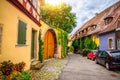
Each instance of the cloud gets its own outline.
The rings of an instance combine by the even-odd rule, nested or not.
[[[61,0],[67,3],[68,5],[72,6],[72,12],[76,13],[76,18],[77,16],[76,22],[77,20],[77,25],[76,28],[70,33],[72,34],[77,30],[86,22],[90,19],[95,16],[95,14],[100,12],[111,5],[118,1],[119,0]]]

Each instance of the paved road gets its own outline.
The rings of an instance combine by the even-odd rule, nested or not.
[[[69,59],[68,64],[65,66],[61,74],[58,79],[59,80],[120,80],[120,74],[114,73],[116,72],[106,70],[106,68],[100,65],[96,64],[94,63],[96,62],[86,59],[88,58],[83,57],[78,54],[70,54],[68,55]]]

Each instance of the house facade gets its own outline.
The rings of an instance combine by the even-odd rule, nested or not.
[[[118,26],[116,29],[116,43],[117,47],[116,47],[119,51],[120,49],[120,17],[119,17],[117,26]]]
[[[0,62],[10,60],[14,63],[18,63],[22,61],[24,61],[26,64],[25,70],[30,69],[30,64],[31,66],[32,61],[38,60],[38,53],[39,49],[38,42],[39,44],[38,39],[40,28],[40,4],[39,0],[0,0],[0,8],[1,12],[0,13]]]
[[[115,38],[115,33],[113,32],[110,33],[102,35],[99,36],[100,40],[100,44],[99,49],[101,50],[105,50],[116,49],[115,45],[116,47]]]
[[[99,49],[104,50],[119,49],[120,49],[120,35],[119,37],[120,33],[120,27],[119,29],[120,25],[120,1],[118,1],[118,2],[107,8],[101,12],[96,14],[96,16],[91,19],[87,22],[79,29],[76,32],[73,36],[73,37],[78,38],[82,38],[88,36],[90,36],[91,37],[94,42],[95,40],[95,42],[99,48]]]
[[[102,26],[100,27],[105,29],[101,29],[103,30],[99,33],[100,41],[100,49],[103,50],[112,50],[119,49],[119,34],[120,30],[119,32],[119,26],[120,12],[120,0],[119,2],[115,4],[109,8],[108,9],[106,13],[104,18],[104,22],[101,22]]]

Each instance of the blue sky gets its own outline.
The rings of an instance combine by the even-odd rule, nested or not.
[[[81,27],[84,23],[90,19],[95,16],[95,14],[100,12],[111,5],[118,1],[119,0],[61,0],[63,1],[70,5],[71,7],[72,5],[72,12],[76,13],[76,18],[77,16],[76,22],[77,20],[77,25],[71,33],[72,34]]]

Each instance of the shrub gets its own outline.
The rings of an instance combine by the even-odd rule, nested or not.
[[[19,80],[31,80],[31,76],[30,71],[25,71],[21,73],[20,78]]]
[[[7,80],[9,79],[10,80],[21,80],[20,77],[21,73],[18,71],[14,71],[8,76]]]
[[[90,49],[83,49],[82,54],[83,56],[87,56],[88,53],[90,53]]]
[[[69,52],[73,52],[74,51],[74,47],[72,46],[70,46],[68,50]]]
[[[7,76],[11,74],[13,71],[17,71],[22,72],[24,70],[25,64],[24,62],[21,62],[17,64],[13,64],[9,59],[9,61],[5,61],[1,63],[0,70],[0,72],[1,70],[3,75],[7,75]]]
[[[44,49],[43,46],[43,42],[41,38],[41,32],[39,32],[39,61],[42,62],[44,61],[44,57],[43,55],[44,51],[43,53]]]
[[[76,53],[79,49],[79,44],[78,39],[75,39],[72,44],[72,45],[74,48],[74,53]]]
[[[14,71],[8,76],[3,78],[6,80],[31,80],[31,76],[30,71],[18,72],[20,71]]]
[[[16,63],[14,67],[16,71],[22,72],[24,70],[25,64],[24,62],[21,62],[17,64]]]
[[[13,70],[14,64],[9,60],[10,61],[5,61],[1,63],[0,70],[0,72],[1,70],[3,75],[8,75],[6,76],[10,75]]]

